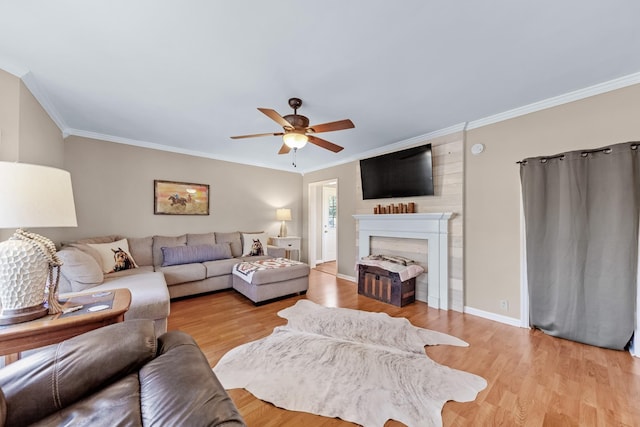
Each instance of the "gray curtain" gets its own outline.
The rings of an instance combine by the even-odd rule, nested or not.
[[[638,155],[638,143],[629,142],[589,151],[575,151],[549,157],[528,158],[520,162],[520,170],[526,230],[527,271],[531,325],[551,335],[606,348],[623,349],[632,337],[635,325],[636,283],[640,189],[640,165]]]

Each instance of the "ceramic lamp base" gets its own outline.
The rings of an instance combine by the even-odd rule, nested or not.
[[[40,318],[48,314],[48,310],[43,303],[38,306],[16,309],[8,309],[2,310],[2,313],[0,315],[0,325],[9,325],[28,321]]]
[[[286,222],[284,221],[282,221],[281,224],[279,237],[287,237],[287,231]]]
[[[0,324],[10,324],[28,321],[47,315],[45,304],[45,289],[48,273],[48,262],[33,245],[22,240],[8,240],[0,244],[0,300],[2,307],[0,314]]]

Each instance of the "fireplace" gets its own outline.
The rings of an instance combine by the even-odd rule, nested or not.
[[[359,233],[358,243],[359,247],[359,259],[370,254],[371,237],[387,237],[417,239],[426,239],[428,246],[428,280],[427,289],[416,289],[416,299],[426,302],[432,307],[442,309],[449,309],[449,280],[448,249],[449,243],[448,222],[453,213],[420,213],[418,214],[399,214],[353,215],[358,223]]]

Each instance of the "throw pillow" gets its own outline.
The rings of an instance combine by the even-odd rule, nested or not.
[[[162,247],[167,247],[184,246],[187,242],[187,238],[186,234],[178,236],[154,236],[153,239],[152,252],[153,250],[153,265],[156,267],[161,267],[163,260]]]
[[[163,255],[163,260],[162,267],[177,265],[193,263],[198,263],[215,260],[232,258],[230,245],[227,243],[212,245],[195,245],[187,246],[165,247],[161,248]]]
[[[86,244],[90,247],[96,250],[100,255],[102,260],[103,272],[108,273],[135,268],[138,267],[130,253],[127,239],[124,239],[110,243]]]
[[[93,248],[85,244],[76,243],[72,243],[67,246],[75,248],[89,255],[93,258],[94,258],[101,270],[103,269],[102,262],[102,258],[100,254]]]
[[[227,242],[230,244],[233,257],[240,257],[242,254],[242,249],[241,236],[239,232],[215,232],[215,243],[223,243]]]
[[[102,269],[96,260],[90,255],[75,248],[65,248],[57,252],[58,256],[63,263],[61,267],[61,275],[70,282],[70,289],[60,289],[61,292],[81,291],[87,288],[95,286],[102,283],[104,278]]]
[[[268,233],[262,233],[254,234],[242,233],[243,241],[243,256],[248,256],[267,255],[268,237]]]
[[[216,243],[214,231],[209,233],[187,234],[186,239],[186,244],[190,246],[197,245],[213,245]]]

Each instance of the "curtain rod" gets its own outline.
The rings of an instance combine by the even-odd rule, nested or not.
[[[608,147],[604,147],[606,148],[602,148],[591,150],[584,150],[579,154],[583,157],[587,157],[589,154],[601,152],[607,154],[612,153],[612,148]],[[549,160],[557,159],[564,160],[565,154],[557,154],[559,155],[542,157],[538,160],[542,163],[546,163]],[[634,141],[630,146],[630,150],[637,150],[640,143]],[[528,161],[526,159],[521,161],[517,161],[516,164],[522,165],[526,165]]]

